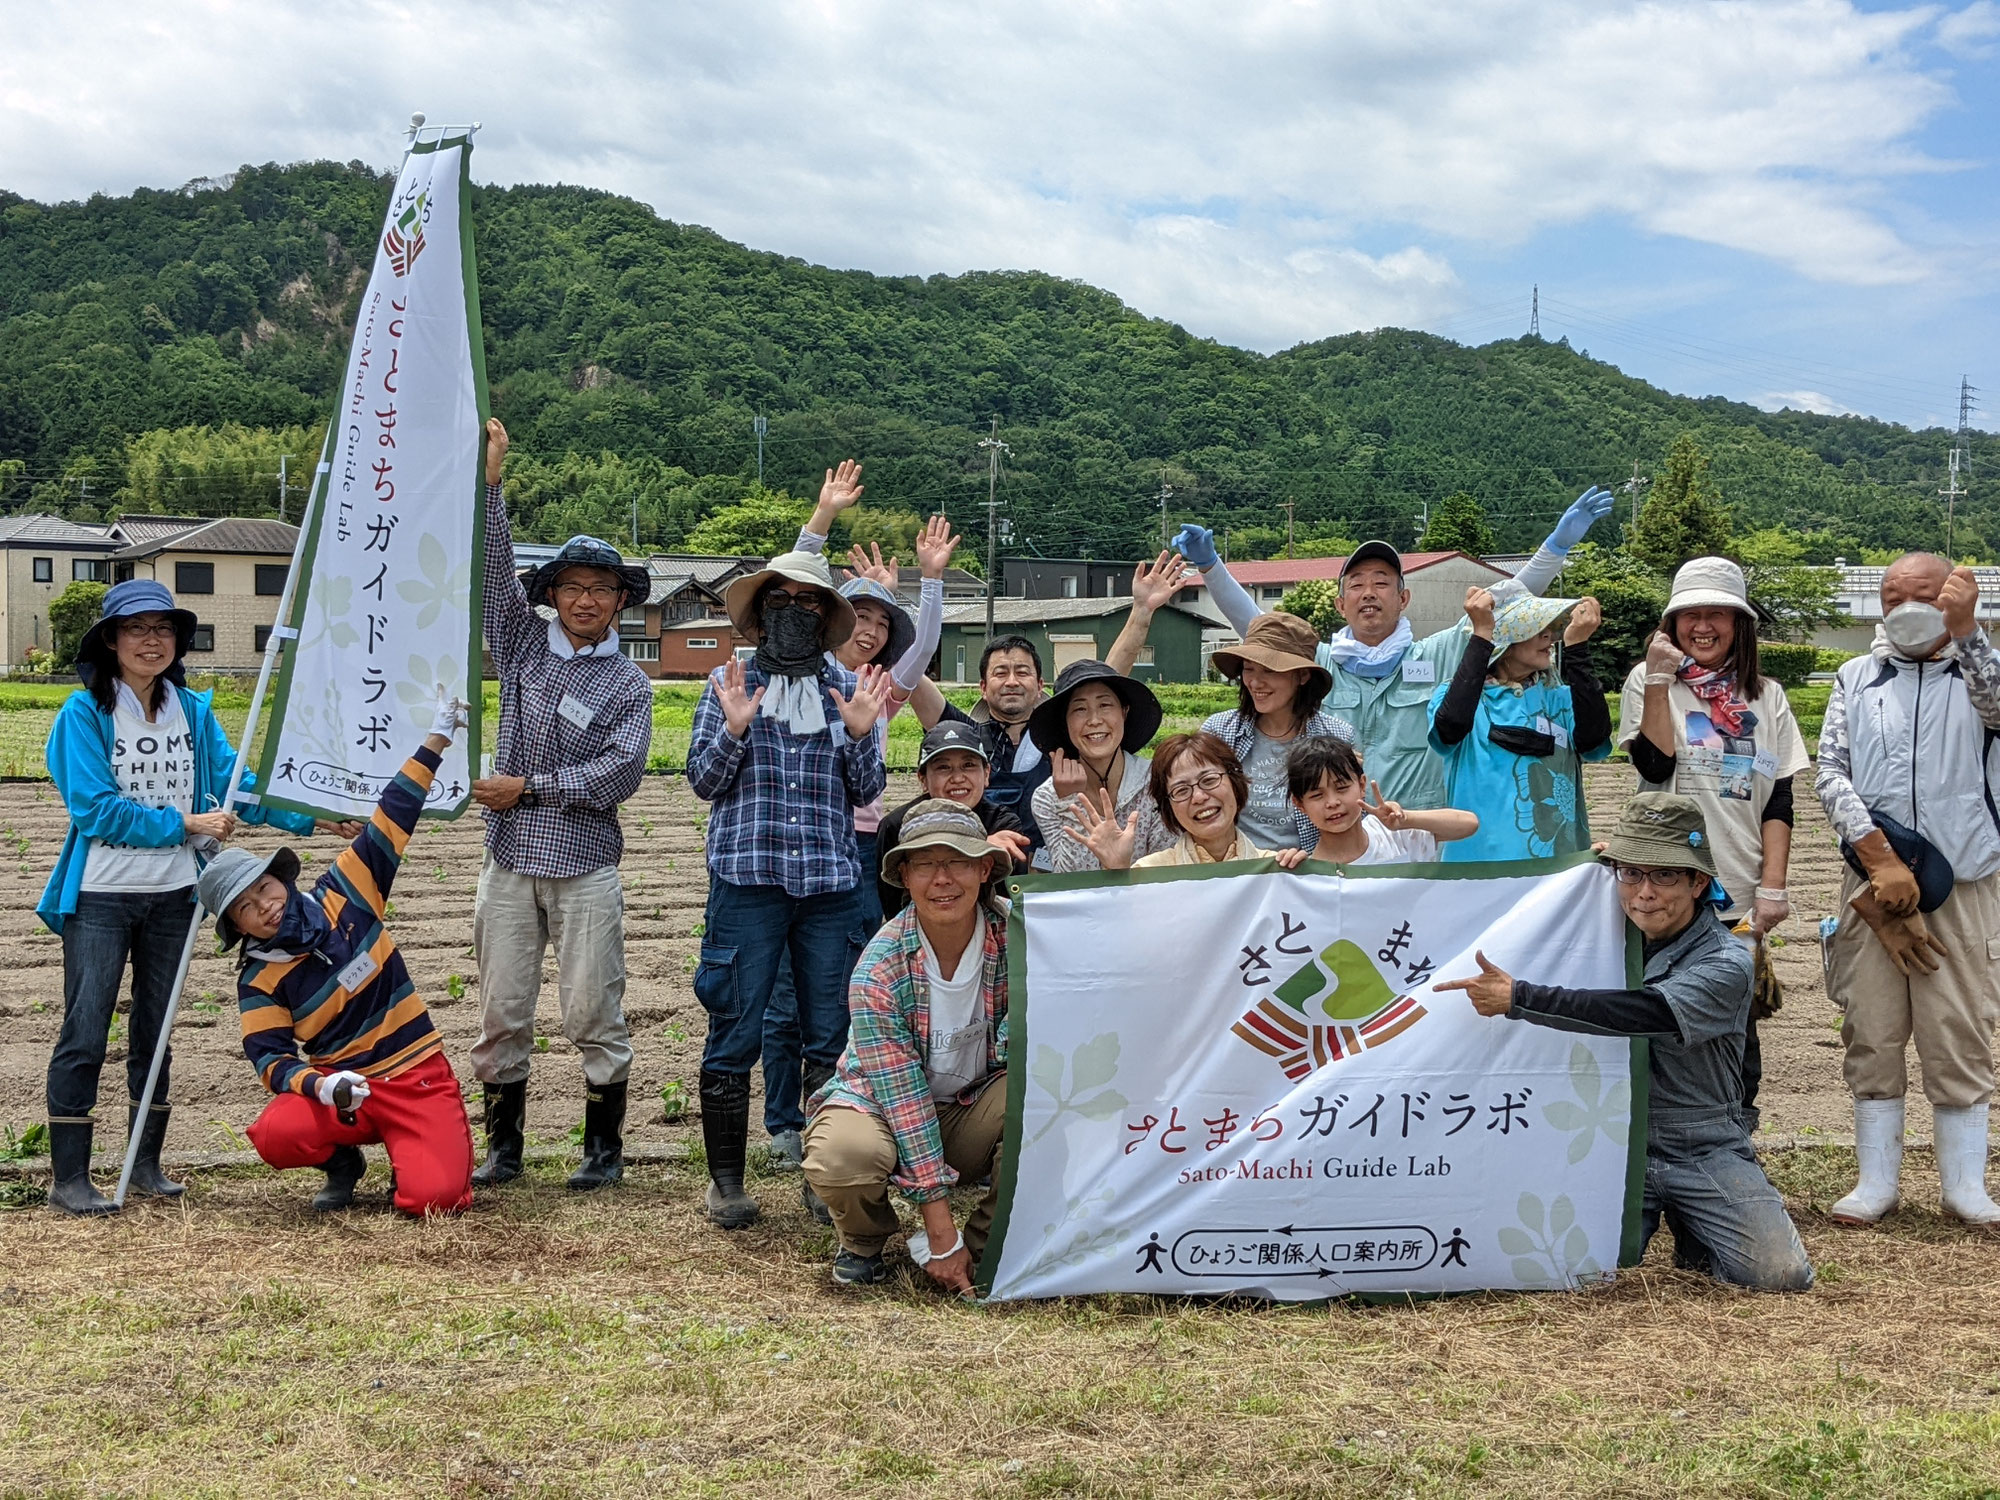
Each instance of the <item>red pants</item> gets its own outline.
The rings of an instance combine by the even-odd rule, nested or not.
[[[461,1212],[471,1204],[472,1139],[458,1083],[446,1057],[440,1052],[393,1078],[369,1079],[371,1094],[357,1109],[354,1125],[342,1124],[336,1111],[312,1098],[289,1093],[274,1097],[247,1131],[254,1148],[267,1164],[282,1169],[323,1165],[336,1147],[380,1143],[386,1147],[395,1176],[395,1206],[409,1214]]]

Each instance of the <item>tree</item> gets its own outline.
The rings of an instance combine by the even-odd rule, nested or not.
[[[1606,551],[1587,541],[1570,551],[1563,571],[1548,592],[1568,598],[1595,597],[1603,610],[1603,623],[1590,641],[1594,666],[1601,681],[1615,690],[1635,662],[1642,658],[1669,596],[1666,580],[1624,551]]]
[[[1733,522],[1709,473],[1709,460],[1691,433],[1683,433],[1675,439],[1638,515],[1630,548],[1635,558],[1661,572],[1670,573],[1692,557],[1729,555]]]
[[[802,526],[811,516],[812,504],[780,492],[765,491],[716,511],[691,530],[686,539],[687,551],[725,555],[775,555],[792,549]]]
[[[81,638],[98,619],[108,587],[104,583],[77,581],[71,583],[50,601],[48,608],[54,647],[55,670],[66,671],[72,667]]]
[[[281,457],[288,482],[287,509],[289,520],[299,521],[321,447],[324,429],[299,426],[271,429],[227,423],[217,427],[195,426],[151,430],[132,437],[125,445],[125,481],[114,497],[127,511],[205,515],[275,516],[280,498]]]
[[[1296,615],[1307,620],[1322,639],[1328,638],[1346,623],[1338,607],[1338,585],[1328,580],[1309,579],[1296,584],[1284,594],[1278,606],[1279,611]]]
[[[1358,544],[1345,536],[1318,537],[1300,540],[1293,546],[1292,557],[1302,559],[1344,557],[1352,553]]]
[[[1483,508],[1473,495],[1461,490],[1443,498],[1433,511],[1420,541],[1425,551],[1461,551],[1476,557],[1483,557],[1498,550],[1493,532],[1485,517]]]
[[[1853,622],[1838,605],[1839,572],[1835,569],[1804,564],[1805,542],[1781,528],[1767,528],[1742,536],[1735,549],[1744,568],[1750,600],[1769,616],[1758,632],[1764,637],[1778,641],[1807,642],[1819,626],[1844,626]]]
[[[872,543],[879,546],[885,556],[896,555],[903,563],[915,564],[915,540],[924,523],[922,518],[908,510],[869,510],[865,505],[846,513],[846,541],[851,545]]]

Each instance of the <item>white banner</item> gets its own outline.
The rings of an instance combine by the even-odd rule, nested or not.
[[[446,752],[425,813],[450,817],[464,811],[479,750],[483,423],[486,413],[484,364],[468,208],[470,139],[461,135],[413,146],[396,184],[357,319],[341,400],[331,423],[295,565],[302,569],[288,621],[275,713],[257,772],[264,802],[332,817],[366,816],[429,728],[439,683],[476,706],[471,726]]]
[[[1513,975],[1580,988],[1628,984],[1627,932],[1608,871],[1586,855],[1572,862],[1413,867],[1340,876],[1185,869],[1024,879],[1015,905],[1010,953],[1010,1099],[1000,1213],[980,1278],[995,1300],[1119,1292],[1257,1295],[1291,1301],[1345,1294],[1575,1287],[1635,1257],[1643,1149],[1643,1044],[1478,1016],[1462,992],[1434,993],[1436,981],[1476,973],[1475,947]]]

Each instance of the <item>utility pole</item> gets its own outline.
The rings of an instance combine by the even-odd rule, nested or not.
[[[1289,561],[1293,557],[1294,541],[1294,515],[1296,502],[1292,501],[1281,502],[1281,507],[1287,511],[1287,538],[1286,557]]]
[[[768,426],[766,418],[760,411],[753,420],[753,429],[757,443],[757,474],[758,484],[761,490],[764,483],[764,441]]]
[[[634,555],[639,553],[639,522],[637,500],[637,492],[636,487],[633,492],[631,507],[631,521],[632,543]]]
[[[1635,458],[1630,479],[1621,486],[1631,500],[1631,513],[1627,524],[1626,541],[1628,545],[1636,538],[1636,519],[1642,493],[1650,483],[1650,479],[1642,476],[1639,471],[1639,463]]]
[[[1528,333],[1530,339],[1540,339],[1539,316],[1539,291],[1538,284],[1534,284],[1531,294],[1531,318]]]
[[[1221,560],[1226,565],[1230,559],[1230,545],[1231,529],[1225,525]]]
[[[1947,558],[1951,557],[1955,539],[1955,508],[1957,499],[1969,493],[1960,484],[1961,473],[1967,467],[1966,452],[1969,433],[1969,419],[1975,405],[1973,398],[1977,392],[1962,374],[1959,404],[1959,418],[1954,444],[1949,456],[1949,475],[1947,487],[1938,492],[1947,502]]]
[[[1001,455],[1009,450],[1008,445],[997,437],[997,415],[994,415],[990,437],[980,441],[978,446],[987,450],[989,455],[989,493],[986,570],[986,640],[989,644],[995,636],[995,598],[997,562],[996,557],[997,525],[997,475]]]
[[[1161,470],[1161,483],[1158,498],[1161,522],[1161,545],[1164,550],[1167,546],[1168,536],[1167,503],[1173,492],[1166,480],[1166,469]]]
[[[1417,540],[1420,545],[1428,529],[1428,500],[1426,499],[1420,502],[1419,515],[1417,519]]]

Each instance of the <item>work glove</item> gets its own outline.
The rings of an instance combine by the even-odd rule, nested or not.
[[[434,715],[429,732],[450,739],[455,738],[458,731],[466,727],[469,719],[470,705],[458,698],[445,686],[439,683],[437,693]]]
[[[351,1112],[369,1097],[371,1090],[368,1080],[361,1074],[346,1069],[330,1074],[323,1075],[316,1081],[315,1092],[320,1102],[330,1108],[337,1107],[335,1101],[335,1090],[344,1081],[351,1090],[346,1107]]]
[[[1615,496],[1612,491],[1592,486],[1576,499],[1564,513],[1550,535],[1547,544],[1552,551],[1566,553],[1583,540],[1594,523],[1610,513],[1615,503]]]
[[[1216,566],[1219,560],[1211,529],[1189,523],[1182,526],[1173,540],[1173,550],[1178,552],[1190,566],[1203,570]]]

